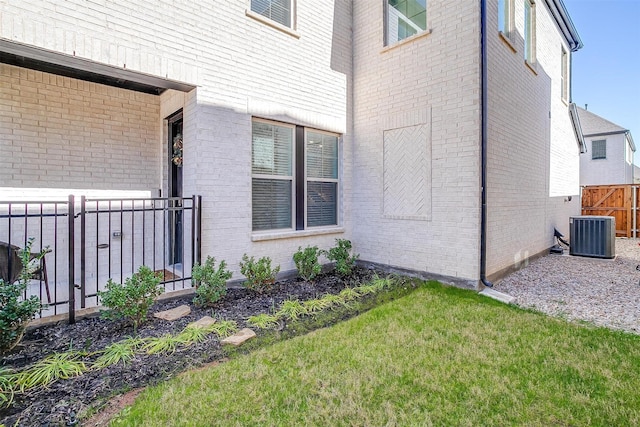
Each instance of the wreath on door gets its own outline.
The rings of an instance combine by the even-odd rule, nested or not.
[[[182,134],[179,134],[173,138],[173,147],[172,162],[178,167],[182,167],[183,163],[183,138]]]

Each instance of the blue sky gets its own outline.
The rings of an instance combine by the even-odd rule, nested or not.
[[[635,154],[635,164],[640,166],[640,0],[563,0],[574,24],[584,44],[583,48],[573,54],[572,92],[573,102],[582,107],[588,103],[588,110],[631,131],[637,150]]]

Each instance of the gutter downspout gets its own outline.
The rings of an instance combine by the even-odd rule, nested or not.
[[[488,134],[487,130],[488,116],[488,103],[487,99],[488,85],[488,81],[487,72],[488,68],[487,59],[487,47],[486,0],[480,0],[481,4],[480,17],[481,35],[480,44],[481,56],[480,60],[481,72],[481,219],[480,242],[480,280],[484,286],[493,287],[493,284],[486,279],[487,249],[487,149]]]

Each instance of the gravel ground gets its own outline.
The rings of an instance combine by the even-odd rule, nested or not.
[[[640,335],[640,270],[640,239],[616,238],[616,258],[612,260],[569,256],[567,250],[564,255],[549,255],[532,262],[527,266],[496,283],[495,289],[513,296],[519,306],[530,308],[555,316],[565,318],[571,321],[585,321],[600,326],[628,331]]]

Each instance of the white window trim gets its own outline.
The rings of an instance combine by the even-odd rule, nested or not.
[[[569,69],[569,54],[567,50],[563,45],[561,48],[561,100],[567,103],[569,98],[569,78],[570,74]]]
[[[251,179],[253,184],[253,179],[264,179],[288,181],[292,182],[291,183],[291,227],[279,229],[259,230],[253,230],[253,224],[251,227],[253,233],[258,234],[263,233],[293,231],[295,231],[296,207],[295,190],[296,160],[296,126],[288,123],[256,118],[255,117],[251,119],[252,128],[254,122],[264,123],[284,127],[291,128],[293,137],[292,142],[292,165],[290,180],[289,176],[262,174],[255,174],[251,171]],[[252,133],[251,149],[253,154],[253,130]],[[251,207],[252,216],[251,217],[253,223],[253,204],[252,202]],[[253,162],[252,160],[251,168],[253,169]]]
[[[306,165],[308,152],[305,148],[305,157],[304,161],[305,165],[304,176],[304,228],[306,230],[314,230],[335,228],[341,226],[341,190],[340,186],[341,150],[341,136],[335,133],[304,127],[304,143],[306,148],[308,133],[310,132],[333,136],[337,137],[338,149],[337,158],[338,164],[338,178],[336,179],[312,178],[308,177]],[[321,226],[308,226],[307,221],[307,199],[308,191],[307,184],[309,181],[318,182],[336,182],[336,224]]]
[[[245,15],[253,19],[269,26],[273,28],[296,38],[300,38],[300,35],[297,31],[297,0],[291,0],[291,27],[288,27],[274,20],[268,18],[258,13],[251,10],[251,0],[248,0],[247,7],[245,10]]]
[[[292,164],[291,195],[292,205],[291,216],[291,228],[263,230],[253,230],[253,206],[251,202],[251,235],[252,241],[262,241],[329,234],[337,234],[346,232],[342,222],[343,215],[342,190],[341,175],[342,177],[342,135],[336,133],[303,126],[304,132],[304,143],[306,147],[307,132],[319,133],[338,137],[338,179],[308,178],[306,168],[306,151],[305,149],[304,186],[304,230],[296,230],[296,215],[297,211],[296,196],[296,175],[297,169],[296,154],[297,138],[296,125],[289,123],[255,117],[251,117],[251,125],[255,122],[265,123],[285,127],[292,128],[293,132],[292,155]],[[337,224],[332,225],[307,227],[307,181],[337,182],[336,207],[336,218]],[[274,179],[289,180],[281,175],[253,174],[251,171],[251,179]],[[253,153],[253,132],[251,147]],[[250,167],[253,168],[253,162]]]
[[[390,43],[388,39],[388,18],[389,20],[388,11],[388,7],[390,7],[387,0],[382,0],[383,6],[383,47],[382,52],[385,52],[397,47],[411,42],[418,39],[422,38],[431,34],[432,30],[429,26],[430,16],[427,2],[426,15],[426,20],[425,25],[426,29],[413,35],[400,40],[393,43]]]
[[[505,8],[507,8],[507,15],[505,24],[506,28],[504,30],[499,27],[499,18],[498,21],[498,33],[501,38],[508,46],[514,53],[517,52],[514,39],[515,29],[515,0],[504,0]],[[498,8],[498,12],[500,15],[500,11]]]
[[[525,62],[534,73],[537,74],[536,35],[537,31],[536,20],[537,22],[536,13],[536,2],[533,0],[525,0],[525,11],[528,3],[530,6],[530,23],[525,22],[524,52],[525,58]],[[526,35],[527,23],[529,27],[530,34]],[[530,43],[529,48],[527,47],[527,43]],[[526,18],[526,12],[525,14],[525,20]]]

